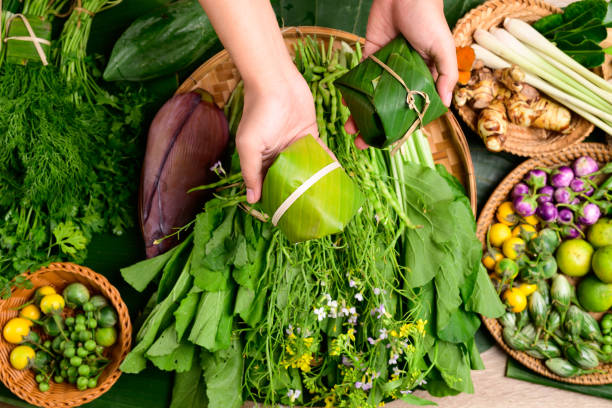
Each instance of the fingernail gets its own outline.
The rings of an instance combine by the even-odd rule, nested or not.
[[[252,204],[256,202],[254,190],[247,188],[246,192],[247,200],[248,202]]]
[[[452,96],[452,91],[448,91],[450,92],[446,92],[443,97],[443,102],[446,107],[449,107],[451,102]]]

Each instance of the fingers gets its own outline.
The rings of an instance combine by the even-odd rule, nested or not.
[[[377,51],[398,35],[398,32],[392,20],[391,6],[391,2],[385,1],[374,1],[370,9],[366,31],[366,42],[364,48],[363,57],[366,58],[373,53]]]
[[[263,172],[262,155],[261,150],[257,143],[256,139],[247,134],[240,134],[236,142],[236,147],[239,155],[243,178],[246,185],[247,201],[252,204],[260,200],[263,178]]]
[[[364,150],[368,148],[369,146],[360,135],[356,137],[354,142],[356,147],[361,150]]]
[[[439,42],[437,46],[432,51],[432,55],[438,75],[436,82],[437,91],[441,97],[444,104],[448,107],[450,105],[452,97],[452,93],[458,78],[458,69],[454,41],[449,31],[444,40]]]

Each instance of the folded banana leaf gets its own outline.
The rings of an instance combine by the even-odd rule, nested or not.
[[[363,203],[364,198],[357,186],[344,171],[338,162],[334,160],[312,136],[308,135],[296,141],[281,153],[269,169],[264,180],[262,195],[262,208],[272,218],[272,222],[279,227],[291,242],[299,242],[341,232]]]
[[[26,15],[22,17],[14,17],[9,21],[8,33],[5,40],[7,48],[6,55],[6,59],[9,63],[26,65],[29,62],[44,63],[49,63],[50,59],[50,45],[52,30],[51,23],[43,17]],[[36,48],[35,39],[39,40],[38,44],[40,48]]]
[[[418,112],[422,113],[425,106],[425,98],[415,93],[414,100],[417,110],[407,104],[407,92],[403,84],[382,66],[370,58],[366,58],[363,62],[335,81],[335,85],[339,88],[346,103],[351,112],[362,137],[371,146],[382,148],[390,145],[402,138],[419,117]],[[430,103],[423,117],[422,126],[444,114],[447,110],[436,91],[435,83],[427,66],[423,59],[407,42],[403,37],[399,36],[373,55],[399,76],[410,90],[424,92],[429,96]]]

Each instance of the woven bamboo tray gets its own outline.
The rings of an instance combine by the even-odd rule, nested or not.
[[[465,188],[474,212],[476,207],[476,184],[473,166],[467,142],[459,124],[453,114],[449,111],[442,117],[428,124],[425,129],[431,148],[435,162],[444,165],[449,172],[459,179]],[[240,76],[227,51],[223,50],[211,58],[190,75],[178,89],[176,93],[184,93],[198,88],[203,89],[210,93],[219,107],[223,107],[235,87],[240,80]],[[353,34],[338,30],[320,27],[301,26],[285,28],[282,33],[289,51],[293,56],[293,46],[299,38],[308,35],[315,36],[327,43],[330,37],[352,44],[359,42],[364,44],[365,40]],[[340,47],[340,41],[336,41],[333,46]]]
[[[531,23],[547,15],[560,12],[559,8],[538,0],[490,0],[471,11],[459,20],[453,31],[456,47],[473,45],[473,33],[477,28],[486,29],[500,25],[506,17],[516,18]],[[526,128],[509,123],[506,139],[502,149],[511,153],[522,156],[535,157],[557,152],[571,145],[581,142],[593,131],[594,126],[576,114],[572,112],[572,118],[568,132],[564,134],[535,128]],[[454,105],[461,117],[473,131],[477,132],[478,113],[467,105],[460,107]]]
[[[600,165],[612,161],[612,149],[605,145],[596,143],[584,143],[571,146],[555,155],[527,160],[509,173],[495,190],[486,203],[479,216],[477,224],[477,235],[480,241],[485,245],[487,229],[495,222],[495,214],[497,209],[502,202],[506,201],[513,187],[531,170],[538,167],[543,167],[547,168],[568,165],[577,158],[584,155],[588,155],[594,158]],[[500,346],[515,359],[525,366],[542,375],[556,380],[574,384],[591,385],[612,384],[612,363],[600,365],[598,368],[608,371],[602,374],[591,374],[570,378],[560,377],[548,370],[543,361],[530,356],[523,352],[512,349],[505,344],[502,337],[502,325],[495,319],[483,317],[484,324]],[[593,314],[598,317],[602,315]]]
[[[107,298],[118,313],[118,329],[117,343],[107,352],[111,362],[105,369],[100,377],[96,388],[79,391],[74,384],[50,382],[50,390],[44,393],[40,392],[32,370],[17,371],[9,365],[9,353],[16,346],[8,343],[2,338],[0,342],[0,380],[17,396],[31,404],[42,407],[55,408],[64,408],[80,406],[97,398],[109,390],[121,375],[119,366],[130,349],[132,328],[128,311],[118,292],[105,277],[92,271],[91,269],[71,263],[53,263],[27,276],[33,284],[33,289],[13,289],[10,299],[0,301],[0,327],[4,327],[5,323],[12,318],[19,316],[16,308],[30,300],[38,286],[51,285],[59,294],[69,283],[79,282],[87,286],[93,294],[100,294]]]

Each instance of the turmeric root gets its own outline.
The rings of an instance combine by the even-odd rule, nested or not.
[[[494,100],[491,104],[482,110],[479,115],[478,122],[478,132],[485,144],[488,150],[495,152],[501,151],[508,126],[508,120],[505,107],[503,101],[499,100]]]

